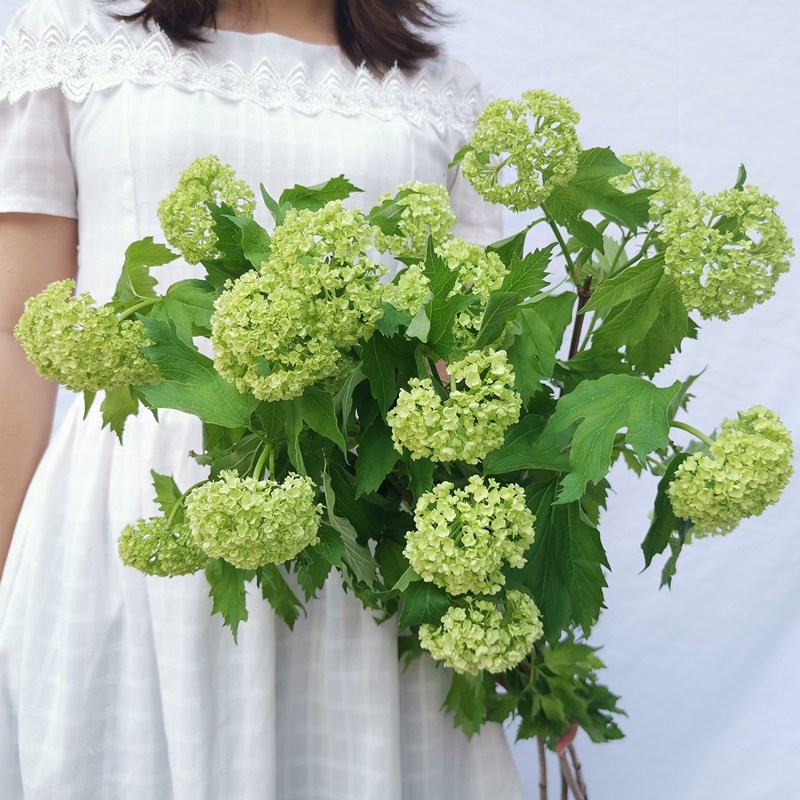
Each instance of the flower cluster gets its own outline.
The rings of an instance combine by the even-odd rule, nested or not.
[[[255,207],[255,199],[251,189],[242,181],[236,179],[234,171],[230,165],[224,164],[215,155],[196,159],[180,176],[177,187],[158,205],[158,216],[168,243],[179,250],[188,263],[195,264],[204,259],[217,258],[219,254],[216,249],[217,238],[212,229],[213,219],[205,203],[229,206],[236,215],[252,217]]]
[[[539,610],[531,598],[522,592],[514,590],[506,594],[504,610],[493,602],[466,597],[466,606],[452,606],[444,615],[439,625],[423,624],[419,630],[420,644],[434,657],[460,673],[478,674],[482,669],[492,673],[501,673],[514,667],[529,653],[534,643],[543,633]]]
[[[761,406],[755,406],[732,420],[725,419],[721,431],[708,452],[696,452],[680,464],[668,489],[668,495],[676,516],[693,521],[692,534],[698,536],[729,533],[744,518],[761,514],[770,505],[776,503],[793,472],[792,463],[793,448],[790,433],[775,413]]]
[[[487,252],[484,248],[459,238],[453,238],[436,246],[434,251],[447,262],[449,269],[459,272],[459,280],[449,296],[465,291],[470,291],[478,295],[485,304],[490,294],[500,288],[506,275],[506,268],[499,256],[493,252]],[[394,282],[385,285],[383,295],[385,302],[390,303],[400,310],[413,316],[422,304],[429,290],[429,281],[424,272],[424,264],[412,264],[399,272]]]
[[[475,464],[503,443],[505,429],[518,421],[521,410],[521,397],[513,388],[515,377],[504,350],[489,349],[485,351],[471,351],[461,360],[447,366],[453,385],[464,384],[464,389],[454,388],[446,400],[442,400],[430,378],[409,380],[409,390],[401,389],[396,405],[387,416],[396,449],[401,452],[404,446],[414,459],[427,458],[437,462],[460,461]]]
[[[788,270],[794,250],[784,223],[775,211],[778,202],[751,185],[741,190],[729,189],[714,195],[688,194],[680,197],[664,218],[661,238],[665,246],[665,271],[672,277],[687,309],[696,309],[706,319],[716,316],[723,320],[746,311],[772,297],[779,276]]]
[[[621,191],[648,189],[656,191],[650,198],[650,219],[659,223],[681,198],[688,196],[691,192],[691,182],[681,169],[669,159],[652,151],[642,151],[621,156],[620,160],[632,170],[609,181]]]
[[[254,569],[268,563],[282,563],[296,555],[306,547],[317,542],[317,534],[322,507],[314,502],[315,488],[312,479],[291,474],[281,483],[270,480],[260,481],[253,477],[242,478],[233,470],[222,470],[217,479],[204,484],[190,493],[186,500],[186,517],[196,541],[207,555],[222,559],[239,568]]]
[[[123,563],[149,575],[169,577],[193,573],[203,568],[208,560],[207,556],[197,545],[188,526],[184,523],[169,526],[166,517],[155,517],[148,519],[140,519],[136,523],[125,527],[118,539],[118,552]]]
[[[14,333],[39,373],[45,378],[56,381],[72,391],[113,389],[118,386],[151,384],[159,380],[158,369],[139,350],[150,343],[140,321],[120,320],[109,306],[96,307],[90,294],[73,295],[76,284],[72,279],[52,283],[41,292],[27,301]]]
[[[461,164],[462,173],[482,196],[493,203],[501,203],[515,211],[523,211],[541,205],[555,189],[568,183],[576,174],[580,146],[575,126],[581,118],[567,100],[545,90],[531,90],[523,93],[521,101],[503,99],[490,102],[478,117],[475,133]],[[516,173],[516,181],[500,184],[501,169],[510,166]]]
[[[377,200],[376,208],[393,199],[403,209],[400,215],[398,232],[393,234],[385,234],[378,230],[375,235],[376,248],[382,252],[389,252],[396,257],[424,257],[429,235],[437,246],[449,239],[456,221],[447,189],[441,184],[429,184],[417,181],[401,185],[394,198],[388,194],[382,196]]]
[[[370,228],[362,212],[346,210],[338,200],[317,211],[289,211],[283,224],[274,233],[270,258],[258,272],[250,271],[228,286],[216,302],[211,324],[216,370],[242,392],[251,391],[258,399],[270,401],[299,397],[308,385],[337,375],[350,347],[372,335],[380,315],[380,269],[364,255],[371,241]]]
[[[444,588],[452,595],[497,593],[506,582],[502,572],[505,562],[517,569],[525,564],[524,554],[533,541],[535,517],[526,506],[523,489],[515,484],[502,486],[491,478],[485,480],[479,476],[472,476],[464,488],[456,489],[451,482],[442,482],[420,497],[415,508],[415,528],[407,533],[404,553],[415,570],[423,579]]]

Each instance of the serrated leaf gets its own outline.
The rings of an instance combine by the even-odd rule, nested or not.
[[[537,295],[546,284],[546,271],[552,256],[553,244],[542,249],[538,249],[522,258],[513,253],[509,269],[500,288],[501,292],[518,293],[523,299]]]
[[[543,434],[548,418],[532,414],[528,414],[507,430],[503,445],[487,455],[483,462],[483,470],[485,475],[498,475],[525,469],[537,469],[564,472],[569,469],[569,456],[564,450],[569,442],[570,431],[562,432],[544,437]]]
[[[487,302],[486,308],[482,317],[479,332],[473,345],[473,349],[480,350],[496,341],[503,333],[513,310],[518,307],[522,299],[520,295],[514,292],[500,292],[492,292]]]
[[[376,333],[363,344],[361,350],[361,370],[369,380],[373,397],[377,400],[381,411],[385,414],[391,407],[397,396],[398,390],[392,353],[388,339],[381,334]]]
[[[390,587],[390,591],[400,592],[406,589],[416,574],[403,553],[403,544],[388,536],[383,536],[376,547],[376,559],[383,582],[386,587]],[[418,575],[415,579],[420,579]]]
[[[528,307],[532,308],[549,329],[553,338],[556,354],[561,349],[563,337],[573,318],[573,311],[578,296],[573,292],[565,292],[561,294],[544,297],[522,307],[521,312]]]
[[[209,559],[205,570],[205,574],[210,586],[209,596],[213,599],[212,614],[220,614],[223,618],[224,624],[231,629],[234,640],[238,645],[238,631],[240,623],[248,619],[248,613],[246,607],[245,578],[245,572],[220,559]]]
[[[536,536],[533,544],[526,554],[527,564],[520,570],[507,570],[508,578],[529,588],[541,612],[546,640],[553,643],[574,623],[579,624],[587,635],[596,621],[603,606],[603,590],[607,586],[603,569],[609,567],[600,539],[599,532],[586,521],[577,502],[564,505],[554,505],[558,482],[552,481],[538,487],[528,503],[536,516],[535,528]]]
[[[673,511],[667,492],[669,486],[679,466],[689,457],[689,453],[678,453],[671,460],[658,484],[652,521],[641,547],[645,557],[645,568],[649,567],[654,556],[663,552],[668,546],[671,535],[685,525],[686,521],[676,516]]]
[[[515,380],[514,388],[521,395],[525,405],[538,392],[542,389],[541,382],[552,378],[555,367],[556,346],[550,328],[539,314],[535,306],[521,308],[515,319],[516,335],[507,350],[508,359],[514,370]]]
[[[399,453],[395,450],[392,438],[391,431],[379,415],[362,435],[358,444],[358,453],[356,461],[355,482],[355,498],[377,491],[400,457]]]
[[[555,412],[549,420],[543,435],[554,434],[568,429],[577,423],[570,452],[571,473],[564,479],[557,503],[566,503],[580,498],[588,481],[596,483],[605,477],[610,467],[612,451],[616,434],[622,429],[626,430],[625,439],[642,463],[652,451],[667,447],[669,426],[668,409],[680,386],[679,380],[670,387],[659,388],[643,378],[627,375],[609,375],[593,381],[584,381],[558,401]]]
[[[163,475],[151,469],[151,474],[153,481],[153,486],[156,493],[155,502],[159,507],[163,515],[168,517],[180,500],[182,494],[175,481],[172,476]]]
[[[308,187],[297,184],[293,187],[284,191],[279,200],[281,207],[288,206],[298,209],[307,209],[315,211],[320,209],[329,202],[336,200],[345,199],[354,193],[364,191],[354,185],[342,175],[340,175],[323,183]]]
[[[482,673],[475,676],[453,672],[450,686],[442,707],[453,714],[454,725],[461,728],[469,738],[478,733],[486,717],[486,708],[487,694]]]
[[[96,397],[98,391],[92,390],[84,390],[83,393],[84,405],[83,420],[86,420]]]
[[[486,248],[488,252],[493,252],[498,255],[507,268],[510,268],[515,256],[522,260],[525,243],[530,227],[528,227],[523,230],[490,245]]]
[[[677,570],[677,562],[686,541],[687,534],[693,524],[688,521],[684,521],[682,525],[675,535],[671,536],[668,543],[671,552],[662,570],[660,588],[666,587],[671,588],[671,584]]]
[[[297,581],[304,594],[306,601],[316,597],[318,592],[324,585],[332,569],[331,563],[315,547],[307,547],[298,559],[299,561],[296,572]]]
[[[334,407],[337,413],[341,415],[343,437],[347,439],[348,426],[353,403],[353,393],[355,389],[366,377],[360,367],[356,367],[356,369],[350,374],[334,397]]]
[[[744,164],[740,164],[737,175],[736,181],[733,188],[740,191],[743,190],[747,179],[747,172]]]
[[[369,549],[358,542],[357,533],[351,522],[345,517],[338,516],[335,512],[336,496],[333,491],[330,475],[326,465],[322,476],[328,524],[341,536],[344,547],[342,561],[356,580],[373,589],[376,583],[375,562]]]
[[[301,414],[308,427],[336,444],[345,455],[347,450],[346,442],[342,432],[339,428],[334,408],[333,396],[325,390],[316,386],[309,386],[300,399]]]
[[[702,368],[701,372],[690,376],[682,382],[679,390],[669,408],[669,418],[673,420],[680,410],[686,410],[689,402],[694,396],[690,393],[690,389],[698,378],[705,372],[706,368]]]
[[[122,444],[125,422],[129,416],[134,416],[138,413],[139,401],[133,395],[129,386],[120,386],[106,391],[100,407],[104,427],[109,427],[117,436]]]
[[[259,568],[257,572],[257,580],[261,588],[263,598],[268,601],[277,615],[292,629],[301,612],[305,613],[305,609],[288,584],[277,565],[273,564],[267,564]]]
[[[449,170],[459,165],[468,152],[474,149],[471,144],[466,144],[458,150],[449,164],[447,169]]]
[[[281,402],[281,407],[287,443],[287,454],[292,465],[301,475],[307,474],[302,451],[299,439],[303,429],[302,407],[298,398]]]
[[[112,301],[114,308],[118,312],[134,305],[141,300],[156,297],[155,287],[158,281],[150,275],[150,267],[165,265],[175,260],[179,257],[163,244],[156,244],[151,236],[131,244],[126,251],[121,275],[116,286]]]
[[[237,243],[246,259],[253,268],[258,269],[268,260],[271,250],[271,238],[268,232],[253,219],[231,215],[224,215],[227,220],[240,231]]]
[[[377,324],[377,328],[384,336],[391,337],[398,333],[401,327],[407,327],[413,318],[408,314],[399,310],[392,305],[387,303],[382,303],[380,306],[383,311],[383,315]]]
[[[422,494],[432,489],[435,464],[427,459],[413,459],[409,454],[405,454],[404,461],[406,469],[409,475],[409,488],[416,502]]]
[[[152,346],[142,348],[142,352],[157,365],[163,379],[161,383],[136,388],[141,393],[149,405],[155,408],[173,408],[195,415],[205,422],[226,427],[248,427],[253,413],[258,405],[258,401],[250,395],[240,394],[233,385],[226,382],[215,370],[213,361],[199,352],[196,348],[180,340],[174,330],[164,321],[141,317]]]
[[[281,208],[280,203],[270,195],[263,183],[260,186],[260,190],[264,204],[272,215],[277,227],[285,222],[285,211]]]
[[[593,148],[580,153],[576,175],[568,184],[554,190],[543,204],[543,208],[558,222],[562,224],[583,243],[601,251],[603,244],[601,234],[582,218],[583,212],[595,210],[628,228],[634,230],[646,224],[649,218],[649,198],[654,191],[644,189],[629,193],[624,193],[609,183],[610,178],[631,171],[628,166],[619,161],[609,148]]]
[[[170,286],[165,296],[148,311],[148,317],[166,322],[171,322],[179,338],[190,345],[193,337],[199,332],[210,337],[211,320],[217,295],[212,286],[207,281],[191,279],[178,282]]]
[[[407,627],[420,624],[431,624],[438,625],[451,604],[450,598],[444,590],[433,584],[425,581],[415,581],[410,583],[402,595],[402,607],[399,625],[401,631]]]
[[[627,362],[639,371],[652,376],[667,363],[686,337],[695,332],[673,280],[664,272],[664,256],[660,254],[603,281],[597,288],[583,312],[597,311],[603,313],[602,325],[593,334],[593,347],[616,351],[624,347]]]

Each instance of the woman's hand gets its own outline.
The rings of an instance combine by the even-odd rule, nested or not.
[[[0,441],[2,445],[0,464],[0,576],[3,569],[17,517],[30,481],[47,444],[51,429],[57,386],[38,376],[13,335],[13,329],[21,314],[25,300],[53,281],[75,277],[77,269],[77,220],[36,214],[0,213]]]

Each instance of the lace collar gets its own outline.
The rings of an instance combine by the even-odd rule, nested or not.
[[[278,36],[282,43],[278,50],[296,47],[289,60],[262,56],[264,41],[260,43],[258,57],[232,60],[231,56],[252,47],[259,37],[220,31],[218,42],[193,48],[175,46],[159,28],[149,32],[123,22],[113,22],[100,32],[88,21],[69,35],[52,23],[38,35],[21,28],[12,36],[0,39],[0,101],[15,102],[31,92],[58,87],[69,101],[81,102],[91,94],[128,82],[144,85],[167,84],[186,91],[206,91],[227,99],[252,101],[267,109],[289,107],[308,116],[327,111],[349,116],[366,113],[382,119],[405,118],[416,126],[431,125],[441,134],[452,130],[467,138],[482,104],[481,91],[473,79],[465,88],[464,75],[446,67],[449,62],[437,62],[414,73],[406,73],[395,67],[380,78],[363,66],[356,69],[346,64],[337,47],[312,45]]]

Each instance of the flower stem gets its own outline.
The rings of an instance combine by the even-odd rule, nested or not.
[[[153,305],[161,300],[161,298],[149,298],[144,300],[131,307],[119,316],[119,320],[120,322],[134,315],[139,310]]]
[[[541,736],[536,737],[539,760],[539,767],[540,771],[539,780],[539,786],[540,800],[548,800],[547,785],[547,770],[544,743]]]
[[[171,529],[174,520],[179,510],[183,508],[185,498],[195,489],[207,482],[204,480],[195,484],[180,495],[172,509],[167,519],[167,528]]]
[[[253,472],[253,476],[257,480],[261,480],[261,476],[268,458],[273,454],[273,447],[270,443],[266,444],[259,457],[255,465]]]
[[[582,286],[578,291],[579,298],[576,313],[571,343],[568,358],[574,357],[577,353],[580,345],[582,325],[583,325],[584,316],[581,312],[584,306],[588,303],[591,296],[591,290],[592,276],[588,276]]]
[[[550,215],[547,213],[545,217],[558,242],[563,255],[567,263],[573,281],[577,282],[578,278],[575,270],[575,266],[567,247],[564,239],[557,225]]]
[[[710,447],[714,444],[713,440],[697,429],[687,423],[677,421],[673,421],[670,426],[670,427],[682,429],[690,433]]]
[[[585,800],[588,800],[588,793],[582,770],[582,764],[578,758],[575,746],[571,744],[568,748],[568,752],[572,762],[579,787],[584,796]]]
[[[575,800],[585,800],[585,796],[578,786],[567,759],[566,755],[563,754],[559,756],[562,777],[566,781]]]

